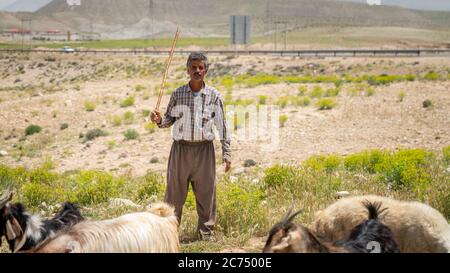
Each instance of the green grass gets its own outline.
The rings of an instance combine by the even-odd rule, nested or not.
[[[274,165],[265,169],[257,169],[253,172],[236,176],[238,181],[232,181],[228,175],[218,177],[217,190],[217,218],[216,231],[218,242],[195,242],[191,244],[182,244],[182,250],[186,252],[213,251],[245,246],[250,238],[266,236],[272,225],[279,221],[292,205],[295,209],[304,209],[295,222],[307,224],[311,223],[314,214],[334,202],[336,191],[348,191],[353,194],[376,194],[404,200],[414,200],[426,203],[438,210],[450,220],[450,186],[449,182],[450,174],[446,171],[450,154],[450,147],[445,147],[444,155],[419,149],[393,151],[383,150],[371,150],[345,156],[331,155],[318,155],[292,165]],[[42,202],[53,205],[67,201],[75,202],[81,205],[83,215],[92,219],[105,219],[119,216],[134,210],[119,208],[108,208],[108,203],[111,198],[126,198],[142,205],[164,200],[165,186],[164,173],[150,172],[143,176],[115,175],[102,171],[74,171],[61,173],[55,172],[53,162],[47,161],[39,167],[32,169],[21,167],[12,167],[0,164],[0,193],[10,186],[16,191],[13,202],[22,202],[30,211],[44,213],[47,218],[55,212],[41,207]],[[190,189],[184,209],[180,231],[182,237],[195,237],[197,222],[195,198]],[[261,248],[252,250],[260,253]]]
[[[319,110],[329,110],[335,107],[336,105],[336,104],[334,100],[329,98],[325,98],[323,99],[319,99],[321,100],[317,101],[316,106]]]
[[[135,98],[132,96],[130,96],[126,98],[120,102],[120,107],[124,108],[127,107],[133,106],[135,103]]]

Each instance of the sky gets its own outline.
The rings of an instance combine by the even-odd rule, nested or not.
[[[361,3],[374,2],[381,2],[382,5],[395,5],[408,8],[426,10],[450,11],[450,0],[335,0],[338,1],[344,1]],[[0,10],[17,11],[34,11],[51,1],[52,0],[0,0]]]

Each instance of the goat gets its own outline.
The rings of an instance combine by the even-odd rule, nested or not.
[[[381,203],[375,203],[365,202],[364,204],[369,214],[368,219],[362,223],[353,228],[348,238],[334,243],[328,242],[321,242],[311,230],[301,225],[297,225],[291,222],[301,211],[295,213],[290,216],[290,210],[283,220],[272,228],[270,232],[265,246],[262,252],[269,253],[275,252],[282,253],[368,253],[372,250],[371,247],[379,247],[378,251],[384,253],[395,253],[399,252],[396,242],[393,239],[392,233],[389,228],[381,223],[378,219],[378,215],[385,210],[380,210]]]
[[[389,226],[393,233],[395,240],[398,244],[401,252],[410,253],[441,253],[450,251],[450,227],[447,221],[441,213],[429,206],[422,203],[401,201],[389,198],[374,195],[360,196],[342,198],[322,211],[318,212],[312,225],[312,229],[319,238],[324,241],[339,241],[346,237],[355,225],[363,220],[366,216],[365,210],[361,203],[362,199],[371,202],[381,202],[385,208],[389,209],[389,213],[383,216],[381,220],[385,225]]]
[[[77,206],[68,202],[64,203],[58,213],[51,219],[42,220],[40,216],[28,213],[25,208],[21,203],[17,203],[11,204],[10,201],[14,195],[12,191],[7,190],[5,194],[0,199],[0,246],[3,235],[5,236],[10,248],[11,252],[26,251],[36,247],[45,241],[54,237],[57,232],[63,230],[68,229],[84,219],[81,215]]]
[[[95,221],[85,221],[77,224],[67,231],[62,232],[53,239],[38,247],[29,252],[40,253],[160,253],[179,252],[179,244],[178,221],[175,215],[173,207],[165,203],[157,203],[147,212],[141,212],[126,214],[114,219]]]

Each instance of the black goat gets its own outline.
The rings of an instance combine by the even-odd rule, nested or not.
[[[380,211],[381,203],[376,203],[364,202],[364,206],[368,209],[368,219],[354,228],[347,239],[336,242],[321,242],[314,234],[311,230],[301,225],[297,225],[291,222],[300,212],[297,212],[291,215],[291,211],[289,211],[282,221],[274,226],[269,233],[268,239],[263,251],[269,253],[275,252],[288,253],[367,253],[371,252],[392,253],[396,253],[400,252],[398,247],[389,228],[378,220],[378,215],[386,209]]]
[[[71,203],[67,202],[63,204],[59,212],[51,219],[42,220],[38,215],[34,215],[27,212],[22,204],[18,203],[12,204],[8,202],[12,199],[13,193],[9,191],[0,198],[0,246],[2,238],[4,235],[12,252],[25,251],[29,250],[38,246],[45,241],[54,237],[57,232],[69,229],[76,224],[84,220],[77,206]]]

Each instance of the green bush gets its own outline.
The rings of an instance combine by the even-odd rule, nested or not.
[[[446,146],[448,147],[443,148],[443,157],[446,163],[449,164],[450,164],[450,146]]]
[[[294,178],[295,180],[296,172],[296,168],[289,166],[279,165],[275,165],[275,166],[268,168],[264,170],[264,176],[262,180],[264,185],[269,188],[276,188],[283,185],[287,183],[291,183]]]
[[[326,91],[324,96],[327,97],[334,97],[338,96],[338,95],[340,92],[340,88],[330,88],[332,89],[327,89],[327,91]]]
[[[88,101],[85,101],[84,106],[86,111],[90,112],[95,110],[96,109],[96,105],[92,102]]]
[[[336,105],[336,103],[331,99],[327,98],[325,99],[320,99],[316,104],[319,110],[329,110],[335,107]]]
[[[133,129],[129,129],[127,130],[122,134],[124,135],[126,140],[134,140],[139,138],[139,135],[137,131]]]
[[[341,165],[341,161],[342,161],[340,157],[335,155],[330,155],[328,156],[313,156],[303,162],[303,165],[306,169],[311,170],[317,172],[325,171],[327,173],[333,173],[338,170],[339,166]]]
[[[134,113],[133,113],[129,111],[128,111],[123,114],[123,120],[125,124],[132,124],[134,121],[135,117]]]
[[[284,127],[284,126],[288,119],[288,116],[286,115],[280,115],[279,118],[280,127]]]
[[[137,193],[138,199],[142,201],[156,196],[161,196],[164,194],[165,188],[165,183],[164,179],[162,175],[157,173],[149,172],[143,178],[139,183],[138,181],[138,188]]]
[[[116,126],[121,126],[123,121],[123,118],[121,116],[115,115],[117,116],[113,116],[111,119],[111,121],[112,125],[118,127]]]
[[[135,91],[137,92],[141,92],[139,91],[145,90],[145,86],[140,84],[139,84],[135,86]]]
[[[64,130],[68,128],[69,127],[68,123],[64,123],[60,125],[60,130]]]
[[[365,151],[349,155],[344,158],[344,165],[347,170],[353,172],[362,172],[375,173],[375,169],[376,165],[385,160],[389,158],[390,155],[387,152],[378,150],[374,150],[370,151]]]
[[[406,93],[403,91],[402,91],[398,93],[398,96],[399,102],[402,102],[406,96]]]
[[[261,236],[267,232],[268,224],[266,209],[262,204],[265,196],[264,192],[259,187],[244,181],[238,184],[229,182],[219,183],[218,185],[217,198],[220,203],[217,210],[218,218],[218,226],[225,236],[232,236],[246,234],[248,237]]]
[[[432,154],[421,149],[413,149],[409,150],[401,150],[388,157],[384,157],[382,161],[375,165],[375,172],[379,174],[382,181],[386,183],[395,190],[404,187],[412,189],[415,188],[420,188],[427,185],[430,181],[430,176],[427,170],[427,163],[432,156]]]
[[[428,108],[432,106],[432,101],[428,99],[426,99],[422,104],[424,108]]]
[[[435,81],[439,79],[440,79],[440,75],[437,73],[433,71],[430,71],[426,73],[423,77],[423,79],[430,81]]]
[[[323,89],[319,86],[315,86],[313,90],[311,91],[309,96],[312,98],[321,98],[323,95]]]
[[[307,86],[302,85],[298,87],[298,96],[304,96],[307,92],[308,91]]]
[[[276,103],[280,108],[285,108],[288,104],[290,100],[289,96],[283,96],[279,98],[278,99]]]
[[[261,96],[258,96],[258,103],[263,105],[266,104],[267,100],[267,96],[263,95],[259,95]]]
[[[114,178],[114,176],[108,173],[99,171],[81,171],[69,178],[70,184],[73,188],[72,197],[73,201],[83,205],[89,205],[103,203],[108,201],[112,198],[120,197],[125,181],[121,178]]]
[[[135,98],[132,96],[130,96],[124,99],[124,100],[120,102],[120,107],[124,108],[127,107],[133,106],[135,103]]]
[[[25,135],[32,135],[36,133],[38,133],[42,131],[42,128],[40,126],[36,125],[29,125],[25,130]]]
[[[151,111],[147,109],[143,109],[142,111],[141,109],[141,114],[143,118],[146,118],[150,116],[150,113]]]
[[[145,130],[151,134],[155,132],[158,127],[155,123],[151,122],[148,123],[144,125],[145,129]]]
[[[106,132],[98,128],[94,129],[93,129],[89,131],[88,131],[84,137],[85,137],[85,141],[90,141],[94,139],[99,137],[106,136],[107,134]]]

